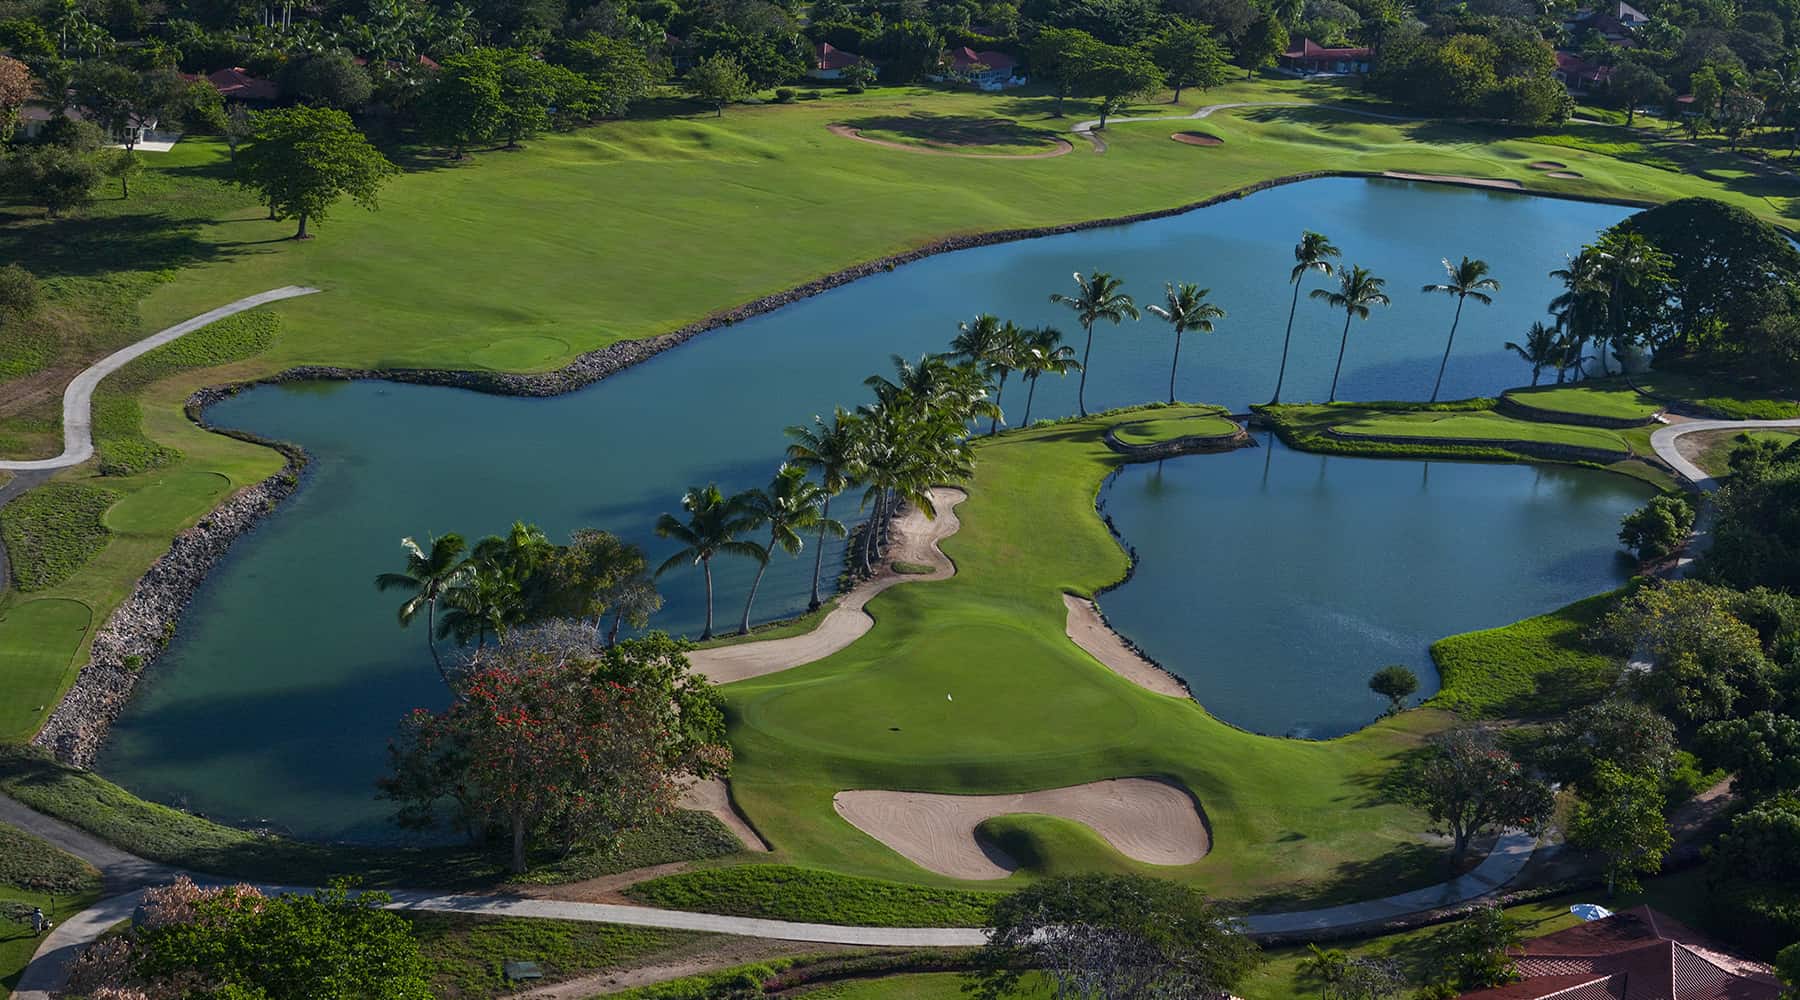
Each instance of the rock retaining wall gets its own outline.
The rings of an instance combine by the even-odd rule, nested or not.
[[[1558,423],[1610,429],[1627,429],[1643,426],[1653,422],[1654,416],[1638,418],[1620,418],[1581,414],[1536,408],[1509,395],[1503,394],[1496,404],[1495,411],[1509,417],[1537,422]]]
[[[1244,429],[1240,428],[1235,434],[1211,436],[1186,436],[1146,445],[1129,444],[1118,439],[1114,427],[1107,430],[1104,439],[1109,448],[1132,462],[1156,461],[1183,455],[1225,452],[1245,447],[1254,447],[1255,443]]]

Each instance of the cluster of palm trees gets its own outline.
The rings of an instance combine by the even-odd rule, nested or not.
[[[1280,404],[1299,293],[1307,277],[1313,273],[1337,279],[1338,287],[1310,289],[1308,298],[1324,302],[1329,308],[1345,312],[1345,320],[1328,400],[1335,403],[1352,320],[1368,320],[1374,308],[1392,305],[1385,288],[1387,282],[1362,266],[1337,264],[1342,251],[1322,234],[1306,230],[1292,252],[1295,262],[1290,271],[1290,283],[1294,288],[1276,388],[1269,404]],[[1442,259],[1446,280],[1422,285],[1422,294],[1444,294],[1456,299],[1456,307],[1430,400],[1437,402],[1465,302],[1472,299],[1483,305],[1491,304],[1500,283],[1489,275],[1490,267],[1485,261],[1464,256],[1458,262]]]
[[[1085,276],[1079,272],[1072,274],[1076,289],[1075,294],[1053,293],[1049,301],[1068,307],[1074,313],[1086,336],[1082,359],[1077,368],[1081,374],[1078,389],[1078,411],[1081,416],[1089,415],[1085,403],[1085,383],[1091,360],[1094,325],[1102,321],[1117,325],[1129,318],[1135,321],[1141,318],[1141,312],[1132,297],[1121,290],[1124,281],[1106,272],[1095,271]],[[1183,335],[1191,331],[1213,334],[1216,320],[1227,317],[1225,310],[1208,300],[1212,290],[1191,283],[1165,283],[1165,300],[1163,305],[1150,305],[1147,310],[1170,325],[1174,334],[1174,348],[1169,380],[1168,402],[1175,402],[1177,374]]]
[[[1623,361],[1622,349],[1656,331],[1667,309],[1672,260],[1640,233],[1614,228],[1570,258],[1565,266],[1549,273],[1564,284],[1564,291],[1548,303],[1554,324],[1532,323],[1523,343],[1508,342],[1505,346],[1532,367],[1534,386],[1547,368],[1555,371],[1557,384],[1582,378],[1585,362],[1598,361],[1601,376],[1611,374],[1607,361],[1609,353]],[[1586,354],[1591,344],[1597,354]]]
[[[578,529],[568,545],[554,545],[538,526],[516,521],[506,535],[487,536],[470,548],[462,536],[454,533],[430,539],[423,545],[408,536],[401,543],[406,555],[403,571],[379,574],[374,581],[379,590],[403,590],[408,594],[398,611],[399,625],[407,628],[422,611],[426,617],[428,646],[441,678],[451,684],[450,673],[437,647],[437,639],[452,639],[461,647],[473,642],[479,654],[490,635],[503,638],[510,629],[550,619],[590,620],[597,639],[605,628],[605,643],[615,642],[624,622],[641,627],[662,604],[641,549],[605,531]]]

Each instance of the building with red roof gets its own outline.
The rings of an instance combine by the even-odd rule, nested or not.
[[[1603,89],[1612,77],[1613,68],[1592,63],[1571,52],[1559,50],[1554,53],[1555,61],[1553,76],[1573,94],[1577,94]]]
[[[279,98],[279,88],[273,81],[256,77],[240,66],[211,72],[205,76],[225,99],[253,103],[272,103]]]
[[[873,65],[871,61],[860,55],[839,49],[828,43],[821,43],[812,67],[808,70],[808,76],[817,79],[838,79],[845,70],[856,65]]]
[[[1514,954],[1522,981],[1462,995],[1463,1000],[1732,1000],[1778,1000],[1783,989],[1767,965],[1738,958],[1696,932],[1648,907],[1639,907],[1525,942]]]
[[[1302,75],[1367,75],[1371,70],[1374,53],[1371,47],[1323,47],[1308,38],[1303,38],[1300,48],[1282,54],[1279,58],[1280,66],[1285,70]]]
[[[945,71],[938,79],[945,78],[967,80],[983,90],[998,90],[1023,84],[1027,81],[1015,72],[1018,64],[1015,58],[1005,53],[994,50],[976,51],[964,45],[948,52],[942,57],[941,64]]]

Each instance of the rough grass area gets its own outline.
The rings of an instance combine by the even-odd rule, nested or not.
[[[927,564],[897,560],[891,563],[891,567],[894,572],[904,575],[927,575],[934,572],[934,567]]]
[[[100,885],[100,873],[90,865],[34,835],[8,825],[0,824],[0,884],[25,891],[62,895],[70,895],[98,889]]]
[[[763,982],[799,964],[796,959],[779,958],[761,962],[747,964],[604,995],[611,1000],[718,1000],[723,997],[760,995]]]
[[[624,891],[635,901],[659,907],[739,916],[810,921],[863,926],[980,926],[997,893],[908,885],[794,866],[761,864],[705,870],[660,877],[633,885]]]
[[[339,875],[357,875],[370,887],[479,888],[507,882],[502,850],[486,851],[471,847],[401,848],[319,843],[274,836],[261,836],[146,801],[93,773],[62,767],[27,747],[0,746],[0,792],[44,813],[66,821],[140,857],[210,874],[297,885],[321,885]],[[654,827],[638,831],[614,854],[591,854],[557,862],[554,856],[532,859],[552,869],[536,873],[536,881],[551,882],[585,878],[649,865],[713,856],[729,834],[712,818],[679,814],[672,828]],[[715,852],[706,856],[683,853],[702,849]]]
[[[1681,372],[1652,372],[1635,379],[1646,392],[1662,398],[1681,401],[1705,413],[1724,419],[1751,420],[1800,418],[1800,402],[1772,395],[1765,389],[1759,389],[1734,379]]]
[[[1553,612],[1497,628],[1451,636],[1434,643],[1430,650],[1442,676],[1442,688],[1427,704],[1477,718],[1555,715],[1604,696],[1615,683],[1622,665],[1614,658],[1593,651],[1582,640],[1582,634],[1604,614],[1617,598],[1616,593],[1590,597]]]
[[[1513,441],[1560,445],[1613,452],[1621,458],[1630,456],[1630,447],[1617,433],[1605,429],[1514,419],[1491,412],[1461,413],[1371,413],[1338,423],[1333,428],[1339,435],[1417,437],[1502,447]]]
[[[14,582],[20,591],[36,591],[51,587],[68,578],[106,545],[109,532],[102,518],[108,508],[123,495],[115,490],[72,482],[52,482],[27,491],[0,510],[0,532],[10,557]]]
[[[641,963],[650,956],[705,937],[692,933],[585,922],[509,917],[502,918],[455,914],[415,913],[407,915],[431,974],[434,995],[442,1000],[473,1000],[504,995],[514,989],[503,974],[504,962],[517,960],[538,962],[544,973],[543,985],[591,972]]]
[[[57,702],[64,685],[70,681],[78,668],[71,651],[78,646],[93,624],[90,609],[82,602],[59,599],[38,599],[15,603],[0,609],[0,627],[22,638],[18,641],[0,644],[0,713],[0,741],[24,741],[34,734]]]
[[[1693,460],[1702,470],[1715,477],[1730,475],[1729,459],[1732,451],[1741,444],[1757,441],[1770,441],[1782,447],[1800,438],[1800,432],[1777,430],[1761,430],[1748,432],[1736,432],[1724,431],[1711,434],[1701,434],[1693,436],[1702,439],[1701,450]]]
[[[736,854],[743,850],[741,841],[713,815],[702,811],[680,810],[652,826],[626,834],[613,852],[581,852],[545,863],[514,881],[533,884],[563,884],[676,861],[708,859]]]
[[[1116,438],[1123,443],[1131,445],[1149,445],[1186,437],[1228,437],[1238,432],[1239,428],[1236,423],[1222,416],[1202,416],[1188,419],[1162,419],[1132,422],[1119,427],[1115,434]]]
[[[1504,395],[1515,404],[1543,413],[1551,420],[1559,413],[1622,420],[1647,421],[1665,407],[1657,400],[1644,396],[1622,381],[1585,382],[1575,385],[1509,389]]]

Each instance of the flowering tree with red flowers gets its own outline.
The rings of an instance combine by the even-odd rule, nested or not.
[[[1483,727],[1459,727],[1433,737],[1424,758],[1406,778],[1414,802],[1453,839],[1452,868],[1460,867],[1472,839],[1488,829],[1511,828],[1536,833],[1551,814],[1554,805],[1552,792],[1545,783],[1526,774],[1518,762],[1496,745],[1493,731]]]
[[[402,721],[400,733],[389,746],[393,772],[379,783],[384,797],[400,803],[396,818],[403,826],[422,827],[438,822],[441,806],[451,804],[454,820],[473,836],[500,835],[509,839],[512,871],[525,872],[532,838],[554,837],[565,852],[581,845],[609,846],[619,835],[675,808],[683,775],[706,777],[724,772],[730,761],[719,698],[707,682],[689,673],[682,645],[660,633],[607,648],[575,649],[565,643],[525,633],[487,652],[458,679],[455,703],[438,714],[420,708]]]

